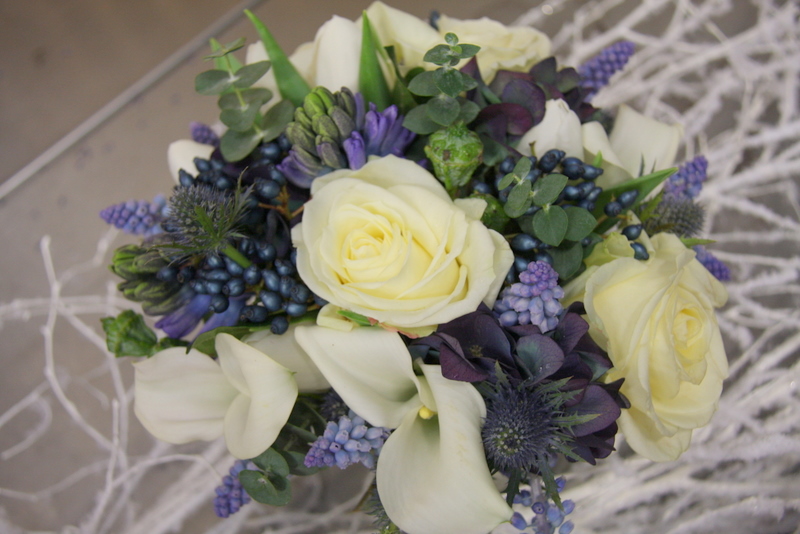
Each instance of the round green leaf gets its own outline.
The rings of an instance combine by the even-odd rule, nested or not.
[[[271,67],[271,63],[265,60],[242,66],[235,74],[236,80],[233,85],[238,88],[247,88],[257,81],[267,73]]]
[[[261,126],[262,130],[262,137],[263,141],[268,142],[276,138],[284,131],[286,127],[293,119],[295,107],[290,100],[283,100],[269,109],[263,117]]]
[[[289,466],[286,460],[279,452],[272,448],[269,448],[257,457],[253,458],[253,462],[264,471],[269,474],[273,474],[284,477],[288,475],[290,471]]]
[[[251,104],[244,109],[224,109],[220,114],[220,120],[230,129],[242,132],[246,131],[252,127],[257,113],[261,105]]]
[[[456,120],[460,112],[460,106],[456,99],[445,95],[440,95],[433,98],[426,104],[427,114],[431,120],[443,126],[448,126]]]
[[[440,91],[436,85],[433,71],[427,71],[420,73],[412,79],[408,85],[408,89],[413,93],[420,96],[433,96],[439,94]]]
[[[522,180],[511,190],[504,208],[505,214],[512,218],[515,218],[523,215],[531,205],[530,195],[531,189],[531,182],[526,180]]]
[[[563,241],[568,225],[568,217],[564,210],[558,206],[550,206],[542,209],[534,215],[533,222],[535,236],[545,243],[553,246],[557,246]]]
[[[567,183],[568,178],[561,174],[548,174],[538,179],[535,184],[533,190],[534,194],[533,201],[537,206],[543,206],[555,202],[561,192]]]
[[[430,119],[427,112],[428,108],[427,104],[423,104],[412,109],[405,117],[403,122],[403,126],[411,131],[421,135],[424,135],[432,133],[440,129],[440,125]]]
[[[469,124],[476,118],[480,111],[480,107],[472,101],[467,100],[463,100],[460,104],[460,111],[457,119],[461,121],[465,124]]]
[[[239,473],[239,479],[248,495],[257,501],[266,504],[276,506],[283,506],[289,503],[291,499],[291,492],[288,480],[284,477],[273,476],[253,470],[244,470]]]
[[[252,152],[262,139],[262,134],[251,128],[243,132],[236,131],[231,129],[225,132],[220,141],[220,149],[224,158],[230,162],[240,161]]]
[[[235,79],[231,77],[227,71],[214,69],[199,73],[195,79],[195,89],[199,94],[206,95],[217,95],[221,94],[232,86]]]
[[[559,279],[566,280],[573,276],[581,268],[583,257],[583,250],[580,243],[575,243],[565,248],[554,248],[547,250],[553,259],[553,268],[559,275]]]
[[[437,69],[434,73],[434,78],[436,85],[440,91],[452,97],[455,97],[464,90],[464,85],[462,73],[455,69]]]
[[[590,234],[598,223],[595,217],[588,211],[582,208],[571,206],[564,208],[568,218],[568,224],[565,239],[573,241],[579,241]]]
[[[240,97],[234,92],[230,92],[222,95],[218,101],[218,106],[222,109],[241,109],[240,95],[246,106],[255,103],[260,106],[269,101],[272,97],[272,93],[269,89],[263,88],[248,88],[239,92]]]

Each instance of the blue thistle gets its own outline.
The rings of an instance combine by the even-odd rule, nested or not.
[[[216,496],[213,501],[214,509],[217,516],[221,518],[226,518],[235,513],[245,504],[249,503],[251,499],[242,486],[238,478],[239,473],[246,469],[252,469],[256,467],[248,461],[237,460],[229,470],[229,474],[224,476],[221,484],[215,488]]]
[[[373,427],[351,410],[348,415],[339,417],[338,421],[329,421],[323,435],[314,442],[304,460],[305,467],[329,467],[335,465],[342,470],[354,463],[360,463],[371,469],[375,467],[376,459],[385,441],[389,434],[389,430],[382,427]]]
[[[714,277],[723,282],[731,280],[731,275],[729,267],[720,260],[704,247],[699,245],[692,248],[695,250],[697,259]]]
[[[668,178],[664,184],[664,198],[685,199],[693,199],[697,197],[707,176],[708,161],[704,156],[700,155],[683,164],[676,173]]]
[[[580,83],[583,88],[589,91],[586,100],[590,100],[597,92],[600,89],[608,84],[611,77],[617,72],[623,69],[626,64],[635,51],[635,47],[634,43],[627,41],[621,41],[611,45],[579,67],[578,72],[582,78]]]
[[[219,146],[220,142],[219,136],[207,125],[199,122],[190,122],[190,132],[192,138],[195,142],[210,145],[217,147]]]
[[[558,299],[563,298],[565,292],[558,284],[558,274],[549,264],[543,261],[535,261],[528,264],[526,270],[519,274],[520,283],[516,283],[504,289],[499,300],[495,302],[494,310],[503,326],[523,325],[532,324],[538,326],[543,333],[554,329],[558,323],[558,319],[563,309]]]
[[[692,237],[698,235],[702,230],[705,217],[704,209],[690,198],[686,197],[665,197],[658,205],[644,223],[644,229],[650,236],[660,232],[668,232],[683,237]]]
[[[142,200],[138,201],[131,200],[110,206],[100,212],[100,216],[107,224],[111,224],[127,233],[149,237],[163,232],[161,224],[167,216],[167,201],[163,195],[157,195],[152,202]]]

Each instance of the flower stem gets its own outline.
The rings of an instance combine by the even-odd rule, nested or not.
[[[224,248],[222,249],[222,253],[223,253],[242,267],[245,268],[249,267],[253,263],[244,256],[244,255],[231,245],[229,244]]]

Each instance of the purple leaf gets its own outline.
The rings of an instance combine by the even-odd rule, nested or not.
[[[548,337],[540,334],[534,334],[520,339],[516,344],[517,354],[525,367],[531,372],[536,382],[538,382],[556,372],[562,366],[564,359],[564,353],[555,341]]]

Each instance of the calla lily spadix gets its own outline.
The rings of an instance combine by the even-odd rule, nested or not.
[[[146,429],[159,439],[176,444],[186,443],[195,440],[214,440],[224,435],[227,447],[234,458],[245,459],[256,457],[272,445],[291,412],[298,394],[298,388],[292,372],[265,354],[228,334],[216,335],[217,362],[205,354],[193,349],[188,352],[182,347],[166,349],[145,360],[135,364],[135,413]]]
[[[511,518],[512,512],[496,489],[485,459],[480,430],[486,411],[483,399],[471,384],[449,380],[443,377],[439,366],[414,362],[399,334],[378,328],[360,328],[347,332],[316,326],[302,326],[295,330],[296,339],[349,407],[373,425],[395,429],[386,442],[378,458],[376,480],[381,501],[390,519],[403,530],[412,534],[440,534],[444,532],[484,534]],[[415,373],[415,365],[422,375]]]

